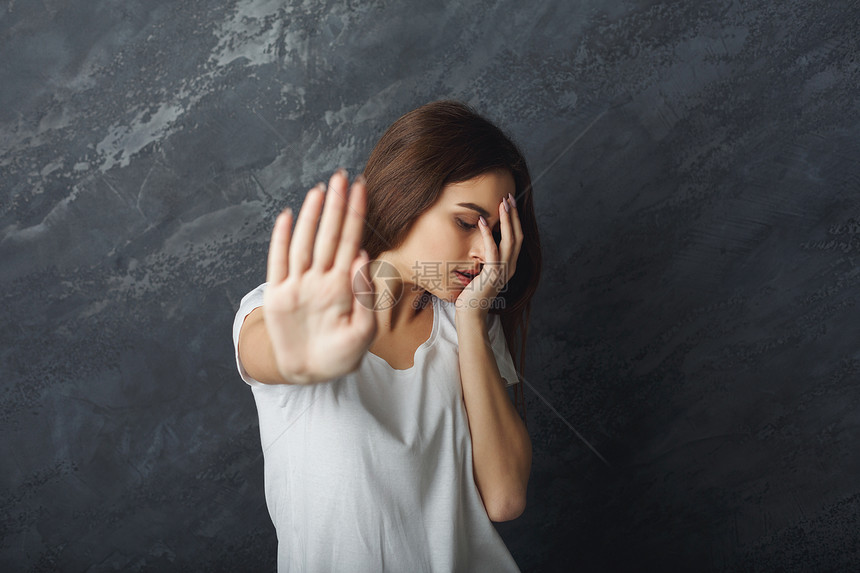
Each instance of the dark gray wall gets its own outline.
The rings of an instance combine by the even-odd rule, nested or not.
[[[254,399],[234,369],[230,327],[240,296],[263,280],[268,234],[275,214],[287,204],[297,210],[307,189],[342,165],[357,174],[382,131],[403,113],[431,100],[453,97],[470,103],[510,132],[530,160],[546,261],[529,340],[526,393],[534,456],[526,514],[498,527],[523,571],[837,571],[860,567],[857,514],[860,510],[860,310],[857,305],[860,276],[860,5],[856,2],[544,2],[528,9],[513,1],[479,4],[385,3],[347,7],[335,3],[12,0],[0,7],[0,279],[2,284],[0,566],[4,571],[273,570],[276,538],[264,502],[261,454]],[[604,465],[576,431],[608,461]]]

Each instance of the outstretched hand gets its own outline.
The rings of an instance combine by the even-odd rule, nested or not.
[[[327,193],[321,182],[307,193],[296,224],[295,231],[291,232],[293,219],[291,210],[287,209],[278,216],[272,233],[268,256],[267,283],[264,295],[263,316],[279,372],[286,381],[297,383],[320,382],[342,376],[356,369],[376,335],[376,323],[373,310],[355,300],[352,278],[356,277],[356,285],[366,292],[373,292],[372,282],[360,270],[369,260],[366,252],[360,249],[366,206],[366,190],[362,176],[353,183],[347,204],[348,179],[346,171],[341,169],[331,177]],[[318,232],[316,227],[324,201],[325,206]]]

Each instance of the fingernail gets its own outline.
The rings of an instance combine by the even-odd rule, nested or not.
[[[366,180],[363,174],[360,174],[356,177],[355,182],[356,183],[365,184]]]
[[[479,219],[483,226],[487,227],[487,224],[483,216],[480,216]]]
[[[510,203],[513,208],[516,208],[516,201],[514,197],[510,192],[508,195]]]
[[[504,198],[502,202],[507,213],[508,212],[510,211],[510,208],[508,204],[507,198]]]
[[[315,188],[321,190],[319,191],[325,192],[327,187],[325,183],[321,181],[316,184]]]
[[[343,177],[348,179],[348,173],[346,169],[342,167],[341,167],[337,169],[337,173],[340,173]]]

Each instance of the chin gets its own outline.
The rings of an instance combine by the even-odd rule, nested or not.
[[[460,286],[454,287],[453,286],[446,289],[433,289],[428,291],[436,297],[442,300],[445,300],[452,303],[456,301],[463,289],[464,288]]]
[[[448,289],[445,293],[445,297],[439,297],[452,302],[456,302],[461,293],[463,292],[464,288],[460,286]]]

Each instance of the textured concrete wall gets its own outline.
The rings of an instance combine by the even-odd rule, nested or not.
[[[547,268],[533,315],[525,388],[534,460],[526,514],[498,527],[523,571],[836,571],[859,567],[860,285],[860,5],[856,2],[684,2],[620,1],[455,3],[302,4],[271,1],[9,0],[0,6],[0,448],[0,564],[4,571],[272,570],[276,539],[264,502],[261,451],[253,398],[235,371],[229,329],[239,298],[263,280],[268,235],[275,213],[288,204],[297,210],[307,188],[342,165],[357,174],[382,131],[401,114],[431,100],[452,96],[470,103],[509,131],[527,154],[535,184]]]

